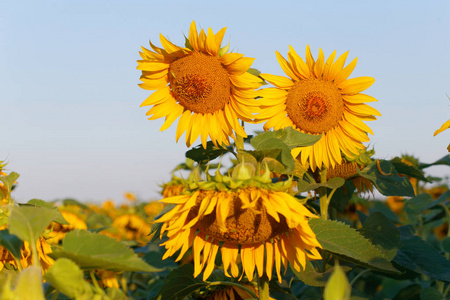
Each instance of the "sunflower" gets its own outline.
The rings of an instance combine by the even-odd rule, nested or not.
[[[69,224],[60,224],[53,221],[49,226],[52,230],[48,235],[49,237],[47,241],[52,244],[58,244],[60,240],[62,240],[67,232],[76,229],[86,230],[87,226],[84,220],[77,214],[73,212],[66,210],[60,209],[61,214],[64,218]]]
[[[191,189],[184,194],[159,200],[176,206],[154,222],[161,223],[161,235],[166,231],[168,240],[162,244],[167,250],[163,259],[173,255],[179,250],[178,262],[192,245],[195,277],[203,271],[203,279],[206,280],[212,273],[217,254],[220,248],[224,272],[226,276],[238,277],[240,273],[238,264],[239,258],[242,263],[243,270],[249,281],[253,279],[255,268],[260,278],[265,274],[271,279],[273,266],[281,283],[281,264],[286,270],[288,263],[299,272],[305,267],[306,259],[320,259],[321,257],[317,249],[321,247],[308,224],[309,218],[316,217],[292,196],[284,191],[289,189],[292,184],[291,180],[276,183],[272,183],[268,171],[262,176],[256,176],[247,180],[238,180],[225,176],[219,175],[217,170],[214,181],[197,182],[197,188]]]
[[[40,263],[43,271],[45,271],[53,265],[54,260],[48,256],[52,251],[51,246],[49,245],[44,237],[40,237],[36,243],[36,247]],[[31,248],[28,242],[25,240],[20,251],[21,255],[20,260],[20,264],[23,269],[27,267],[32,265],[32,253]],[[9,251],[4,248],[0,246],[0,272],[3,268],[6,262],[18,269],[19,267],[14,257]]]
[[[132,213],[126,213],[115,218],[112,225],[113,229],[117,229],[118,233],[120,237],[127,240],[134,241],[145,244],[150,239],[149,235],[151,231],[151,226],[147,223],[145,219],[136,214]]]
[[[235,138],[234,132],[243,137],[247,136],[238,119],[250,122],[253,118],[253,112],[257,105],[255,89],[260,87],[261,83],[259,78],[247,72],[254,60],[238,53],[227,53],[228,46],[221,48],[221,44],[226,28],[221,29],[216,35],[209,27],[207,33],[202,29],[198,35],[195,22],[192,22],[186,43],[186,47],[180,47],[173,44],[161,34],[160,38],[163,48],[156,47],[150,42],[153,52],[143,47],[137,69],[142,71],[140,88],[156,91],[141,104],[141,106],[153,106],[147,113],[151,120],[166,117],[160,131],[167,129],[180,116],[176,132],[176,142],[186,130],[186,143],[189,148],[200,135],[202,144],[206,148],[208,134],[215,146],[222,144],[229,145],[229,137]]]
[[[344,53],[335,62],[336,50],[332,53],[326,61],[321,48],[316,62],[308,45],[306,49],[306,63],[291,46],[288,55],[288,61],[276,51],[277,58],[283,70],[290,78],[268,74],[259,74],[276,88],[267,88],[260,91],[261,112],[255,119],[260,122],[267,121],[264,125],[265,130],[272,128],[276,130],[288,127],[292,127],[302,132],[315,135],[322,135],[321,139],[312,146],[293,149],[293,157],[298,157],[304,166],[308,162],[312,170],[332,167],[342,162],[342,153],[349,158],[359,154],[358,150],[366,147],[361,143],[369,141],[368,133],[374,133],[363,121],[375,120],[380,114],[377,110],[365,104],[367,102],[378,101],[373,97],[360,93],[372,85],[375,80],[371,77],[359,77],[351,79],[347,79],[356,65],[356,59],[344,67],[348,52]]]

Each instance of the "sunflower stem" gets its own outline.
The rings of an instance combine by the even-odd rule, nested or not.
[[[327,188],[324,186],[318,187],[320,206],[320,210],[322,219],[327,220],[328,218],[328,208],[331,197],[328,197],[327,192]],[[320,176],[320,180],[322,184],[326,183],[327,179],[327,170],[325,167],[319,172]]]
[[[259,299],[262,300],[269,300],[269,280],[265,273],[263,276],[259,277]]]

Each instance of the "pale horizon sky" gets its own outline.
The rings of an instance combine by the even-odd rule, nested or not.
[[[179,144],[175,143],[176,124],[164,132],[158,132],[164,120],[148,121],[145,115],[148,108],[138,108],[151,93],[138,87],[140,72],[136,68],[140,46],[148,47],[149,40],[160,47],[159,32],[181,46],[193,19],[201,29],[211,27],[215,32],[227,26],[224,42],[230,41],[231,49],[255,60],[253,67],[265,73],[284,75],[276,59],[275,50],[285,56],[291,44],[303,58],[308,43],[316,59],[320,46],[327,57],[335,49],[338,55],[350,49],[347,63],[358,56],[358,63],[351,77],[370,76],[377,80],[366,92],[379,100],[370,104],[382,113],[378,121],[366,122],[374,132],[369,145],[374,146],[377,158],[388,159],[405,153],[416,156],[423,162],[430,163],[446,155],[450,137],[450,129],[433,138],[433,134],[450,116],[450,68],[450,1],[422,1],[229,1],[225,2],[205,1],[64,1],[27,1],[0,1],[0,124],[2,131],[0,146],[0,159],[9,161],[7,169],[21,174],[14,198],[21,203],[36,197],[48,201],[70,197],[84,202],[110,199],[123,203],[123,192],[134,192],[143,201],[158,199],[159,185],[170,179],[172,169],[184,159],[184,154],[188,149],[181,138]],[[450,173],[449,167],[433,167],[427,170],[428,175],[444,176]]]

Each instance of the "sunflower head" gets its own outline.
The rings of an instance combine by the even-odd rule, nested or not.
[[[314,60],[308,45],[306,52],[306,63],[290,45],[287,61],[280,53],[276,52],[277,58],[283,70],[290,78],[268,74],[259,75],[276,87],[263,89],[259,94],[264,98],[259,100],[261,110],[256,120],[261,122],[266,121],[264,125],[265,130],[272,128],[276,130],[286,127],[292,127],[302,132],[315,135],[322,134],[321,138],[315,145],[294,149],[293,155],[298,156],[303,165],[309,164],[312,170],[333,167],[341,163],[343,155],[351,158],[359,154],[359,149],[365,148],[362,142],[370,141],[367,133],[373,134],[372,130],[362,121],[374,120],[380,115],[378,111],[363,103],[377,101],[374,97],[360,93],[373,84],[374,79],[370,77],[360,77],[348,79],[356,64],[356,59],[344,67],[348,51],[335,60],[336,54],[335,50],[326,61],[321,48],[317,60]]]
[[[200,135],[202,146],[206,148],[208,136],[215,145],[222,144],[229,145],[229,137],[235,138],[235,133],[243,137],[247,136],[238,119],[250,122],[253,118],[253,112],[257,106],[255,89],[261,85],[259,78],[247,72],[254,59],[245,57],[238,53],[227,53],[229,46],[221,47],[226,27],[214,34],[210,27],[206,33],[203,29],[198,33],[196,23],[192,21],[185,47],[181,47],[172,43],[160,34],[160,38],[163,48],[157,47],[150,43],[152,50],[142,48],[141,56],[143,60],[139,60],[137,69],[142,71],[140,88],[156,91],[140,105],[153,107],[147,113],[150,120],[165,117],[165,121],[160,130],[165,130],[180,116],[175,137],[177,141],[184,132],[186,132],[186,144],[189,148]]]
[[[198,276],[203,271],[203,279],[208,278],[213,270],[216,256],[220,248],[224,271],[227,276],[238,277],[240,273],[238,261],[242,261],[242,270],[251,282],[256,268],[260,277],[264,274],[271,278],[274,265],[279,279],[281,281],[280,269],[282,264],[287,267],[288,262],[298,271],[304,268],[306,259],[320,259],[321,257],[317,249],[321,247],[308,224],[308,219],[316,217],[285,190],[290,190],[292,180],[275,183],[268,183],[266,176],[254,176],[245,180],[236,180],[231,177],[216,174],[215,178],[208,181],[199,182],[181,195],[160,200],[175,207],[155,221],[162,224],[161,235],[166,232],[169,239],[162,244],[167,250],[164,259],[180,251],[177,260],[181,259],[192,245],[194,265],[194,276]]]

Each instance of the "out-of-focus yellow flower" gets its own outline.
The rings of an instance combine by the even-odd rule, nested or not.
[[[150,239],[149,234],[151,231],[151,227],[149,223],[137,214],[126,213],[115,218],[113,222],[112,227],[116,228],[118,232],[121,237],[127,240],[132,240],[136,241],[140,243],[147,243]]]
[[[449,223],[445,222],[443,224],[433,229],[434,233],[438,239],[438,240],[442,240],[444,238],[448,236],[448,224]]]
[[[105,288],[107,287],[119,289],[119,283],[116,275],[117,273],[113,271],[107,270],[96,270],[96,272],[95,272],[99,277],[101,281],[102,287]]]
[[[162,194],[163,198],[166,198],[180,195],[183,192],[188,188],[184,185],[180,183],[169,183],[165,185],[164,184]]]
[[[431,195],[433,199],[438,199],[442,194],[448,190],[448,187],[446,186],[436,186],[429,189],[424,189],[423,192]]]
[[[135,202],[136,200],[136,196],[135,194],[130,192],[128,192],[124,193],[124,195],[125,199],[131,202]]]
[[[404,197],[398,196],[389,196],[388,198],[387,196],[386,202],[389,207],[392,211],[393,212],[398,215],[399,214],[403,211],[404,207],[405,200]]]
[[[68,225],[56,223],[57,222],[52,222],[48,227],[53,229],[48,235],[49,237],[47,241],[52,244],[56,244],[63,239],[66,233],[72,230],[77,229],[86,230],[87,226],[84,220],[78,215],[70,211],[64,210],[60,210],[65,220],[69,223]]]
[[[151,201],[153,202],[150,202],[144,206],[144,210],[147,215],[150,219],[152,219],[161,212],[164,207],[164,204],[156,201]]]

